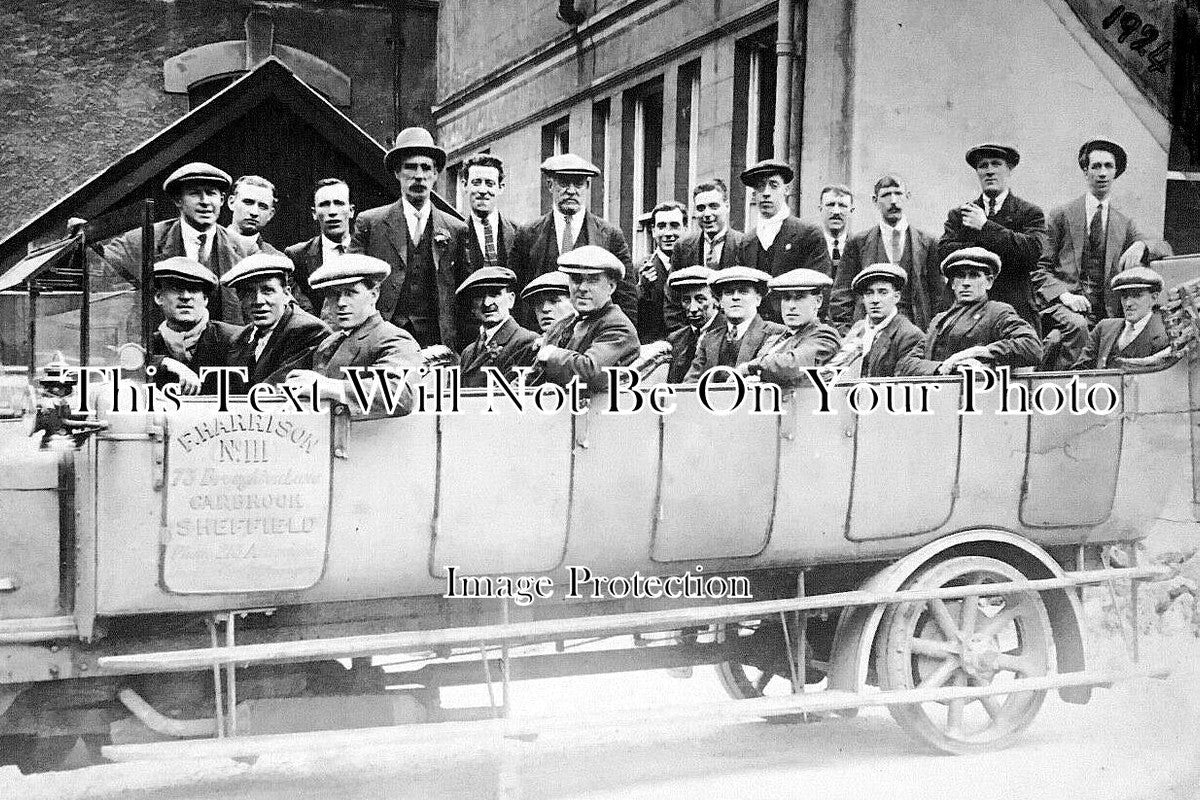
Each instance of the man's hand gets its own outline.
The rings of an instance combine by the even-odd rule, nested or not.
[[[658,271],[657,266],[658,262],[657,258],[652,257],[644,263],[640,270],[640,277],[643,282],[648,283],[656,283],[658,276]]]
[[[1147,247],[1145,242],[1139,241],[1133,243],[1121,256],[1119,260],[1119,269],[1122,271],[1141,265],[1147,251]]]
[[[183,395],[197,395],[201,393],[202,383],[197,373],[192,370],[181,362],[171,357],[163,357],[159,368],[169,372],[176,377]]]
[[[659,340],[642,346],[641,348],[640,357],[645,360],[655,359],[670,355],[673,349],[670,343],[664,340]]]
[[[286,384],[292,387],[296,394],[301,397],[311,397],[315,386],[318,400],[332,399],[341,402],[346,402],[344,385],[339,381],[328,378],[313,370],[291,370],[285,380]]]
[[[982,368],[981,360],[991,360],[991,353],[987,346],[976,345],[957,352],[953,354],[943,361],[939,368],[940,374],[945,374],[958,368],[961,364],[966,363],[972,366],[978,365]]]
[[[547,361],[551,353],[560,348],[558,348],[553,345],[549,345],[543,344],[538,350],[536,358],[537,361],[543,362]]]
[[[1072,311],[1076,313],[1085,315],[1091,311],[1091,304],[1089,300],[1082,295],[1069,292],[1065,292],[1058,296],[1059,302]]]
[[[986,223],[988,219],[986,212],[980,207],[972,203],[967,203],[960,208],[962,222],[965,226],[979,231]]]

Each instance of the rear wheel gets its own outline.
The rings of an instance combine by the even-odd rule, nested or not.
[[[906,590],[978,585],[980,591],[961,600],[929,600],[892,605],[884,614],[876,647],[876,666],[881,686],[886,690],[961,686],[1002,686],[1016,678],[1030,678],[1048,675],[1055,661],[1051,625],[1040,595],[1036,591],[988,595],[987,586],[1026,579],[1023,573],[1005,562],[982,556],[961,556],[924,567],[905,583]],[[888,707],[893,716],[905,730],[935,750],[947,753],[967,753],[1007,747],[1031,724],[1045,698],[1046,691],[1028,691],[982,697]]]

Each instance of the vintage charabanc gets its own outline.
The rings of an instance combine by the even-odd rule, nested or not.
[[[1136,548],[1168,498],[1167,474],[1192,474],[1200,364],[1186,349],[1196,327],[1193,288],[1172,290],[1170,309],[1178,356],[1147,372],[1032,373],[1012,376],[1008,388],[947,377],[880,379],[768,392],[733,385],[676,387],[673,413],[610,413],[610,395],[592,396],[581,413],[540,411],[528,396],[464,389],[454,405],[431,374],[424,408],[402,418],[354,414],[345,406],[304,414],[279,404],[255,410],[236,397],[224,411],[211,397],[149,412],[132,382],[91,386],[87,414],[71,372],[8,375],[0,440],[0,744],[9,762],[41,763],[80,735],[115,760],[171,751],[169,740],[207,738],[225,754],[251,751],[264,736],[319,727],[372,728],[418,719],[434,724],[463,717],[437,702],[443,687],[530,677],[714,664],[742,713],[773,717],[886,705],[904,728],[938,751],[961,752],[1006,745],[1030,724],[1051,689],[1070,702],[1087,702],[1091,688],[1154,671],[1139,666],[1119,675],[1087,669],[1081,588],[1114,581],[1136,582],[1164,577],[1162,567],[1136,564]],[[923,398],[929,413],[889,413],[888,398]],[[1087,397],[1094,407],[1047,413],[1055,398]],[[1024,393],[1040,399],[1042,410],[1000,412]],[[26,289],[52,277],[45,259],[25,272]],[[1194,258],[1161,265],[1169,276],[1195,270]],[[129,360],[108,378],[137,375]],[[573,645],[608,636],[603,650]],[[1106,556],[1114,547],[1127,554],[1119,567]],[[384,671],[381,656],[409,656]],[[42,436],[29,436],[35,407]]]

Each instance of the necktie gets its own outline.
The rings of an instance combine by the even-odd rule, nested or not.
[[[988,208],[987,215],[989,218],[995,215],[996,211],[996,197],[990,197],[988,203]]]
[[[485,242],[485,249],[484,258],[486,266],[496,266],[498,263],[494,231],[491,225],[489,217],[481,217],[481,222],[483,227]]]
[[[253,356],[255,363],[259,360],[265,347],[267,333],[257,327],[254,328],[252,341],[253,347]]]
[[[711,239],[706,236],[704,241],[707,253],[705,259],[705,264],[708,268],[713,269],[719,268],[719,260],[718,247],[723,240],[717,239]]]
[[[573,228],[573,216],[564,215],[564,224],[559,249],[560,255],[574,249],[575,239]]]
[[[727,342],[732,343],[737,341],[737,328],[732,325],[728,327],[726,339]]]
[[[197,242],[197,261],[206,266],[209,265],[208,253],[206,253],[206,247],[208,236],[208,232],[201,232],[198,237]]]
[[[342,243],[338,243],[334,249],[338,255],[344,255],[346,252],[346,246]]]
[[[831,260],[836,264],[840,262],[841,256],[841,251],[838,242],[835,238],[833,245],[831,256]]]
[[[1093,255],[1103,256],[1104,252],[1104,232],[1102,214],[1103,206],[1099,204],[1090,222],[1088,236],[1088,245],[1090,250]]]
[[[891,233],[891,252],[893,264],[898,264],[902,261],[903,247],[903,240],[901,232],[894,228]]]

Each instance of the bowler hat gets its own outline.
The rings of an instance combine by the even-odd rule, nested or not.
[[[1101,139],[1091,139],[1080,147],[1077,159],[1081,169],[1086,170],[1091,151],[1100,150],[1112,153],[1115,159],[1116,171],[1115,177],[1119,177],[1125,172],[1127,165],[1127,154],[1124,148],[1111,140]]]
[[[392,147],[385,155],[385,168],[390,172],[394,173],[398,168],[404,156],[412,154],[428,156],[433,159],[436,171],[441,172],[445,165],[446,159],[446,153],[444,149],[436,145],[430,132],[422,127],[410,127],[404,129],[397,135]]]
[[[1019,165],[1020,155],[1016,148],[1005,144],[989,143],[983,143],[970,148],[967,152],[965,157],[967,162],[972,168],[976,168],[978,162],[985,157],[997,157],[1003,159],[1011,169]]]
[[[875,263],[861,270],[852,281],[852,291],[857,292],[863,292],[873,281],[884,280],[892,282],[898,290],[903,288],[907,282],[907,274],[903,268],[891,263]]]

